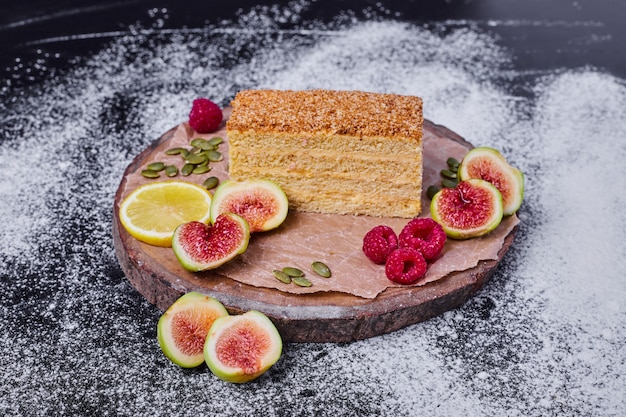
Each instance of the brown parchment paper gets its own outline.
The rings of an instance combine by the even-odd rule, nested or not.
[[[405,219],[309,213],[290,211],[286,220],[280,227],[272,231],[254,234],[245,253],[216,270],[197,273],[201,278],[210,280],[215,273],[249,285],[270,288],[291,293],[338,292],[369,299],[374,298],[387,288],[401,286],[385,278],[384,265],[376,265],[366,258],[361,249],[363,236],[376,225],[384,224],[393,228],[398,234],[409,220]],[[463,271],[474,267],[482,260],[497,259],[505,238],[519,222],[518,218],[514,215],[504,219],[498,228],[486,236],[463,241],[448,240],[441,257],[431,264],[425,277],[415,285],[419,286],[442,278],[454,271]],[[209,173],[176,178],[201,184],[208,176],[216,176],[222,181],[228,178],[228,142],[224,125],[216,133],[199,135],[184,122],[176,127],[171,137],[163,138],[161,143],[145,159],[143,164],[134,172],[128,172],[122,193],[123,198],[136,187],[151,180],[143,178],[140,173],[143,166],[155,161],[162,161],[182,166],[180,156],[167,156],[163,152],[172,147],[180,146],[189,147],[189,142],[196,137],[222,137],[225,141],[219,148],[225,157],[223,161],[212,163],[213,168]],[[446,130],[425,122],[424,129],[424,162],[423,189],[440,182],[439,170],[446,167],[446,158],[453,156],[460,160],[471,146],[461,139],[447,135]],[[305,271],[308,279],[314,284],[310,287],[300,287],[293,284],[284,284],[273,277],[272,271],[287,266],[297,267]],[[312,261],[321,261],[327,264],[332,272],[332,278],[322,278],[313,273],[311,266]],[[430,217],[429,205],[430,201],[423,192],[421,217]],[[171,248],[164,248],[160,253],[160,257],[176,260]],[[225,109],[225,119],[229,116],[229,109]]]

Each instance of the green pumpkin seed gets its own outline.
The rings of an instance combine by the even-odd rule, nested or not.
[[[453,180],[447,179],[443,179],[441,183],[444,188],[454,188],[457,186],[458,182]]]
[[[181,169],[181,172],[183,176],[187,176],[190,175],[195,167],[193,164],[187,163],[186,164],[185,163]]]
[[[273,270],[273,274],[275,278],[276,278],[280,281],[286,284],[290,284],[292,282],[292,278],[287,274],[282,271],[278,270]]]
[[[429,199],[432,199],[436,193],[440,191],[440,188],[436,186],[432,185],[427,188],[427,195]]]
[[[193,174],[203,174],[209,172],[212,168],[212,167],[207,165],[203,165],[201,166],[196,166],[192,171]]]
[[[222,143],[223,143],[223,139],[220,137],[214,137],[208,141],[212,146],[216,146]]]
[[[191,146],[194,147],[202,147],[204,143],[208,143],[208,141],[206,139],[202,138],[198,137],[200,138],[194,138],[190,143]]]
[[[302,276],[298,276],[296,277],[292,277],[292,282],[297,285],[301,287],[311,287],[312,285],[311,281]]]
[[[190,151],[188,150],[183,148],[182,150],[181,148],[180,154],[184,160],[185,159],[188,158],[190,154]]]
[[[169,165],[165,167],[165,172],[168,177],[173,177],[177,175],[178,173],[178,169],[176,166],[172,165]]]
[[[189,152],[190,152],[191,155],[196,155],[204,151],[199,147],[195,146],[191,148]]]
[[[196,165],[200,164],[204,162],[206,158],[206,156],[198,154],[190,154],[185,160],[186,163]]]
[[[192,140],[192,145],[196,146],[202,150],[205,151],[210,150],[214,150],[215,146],[210,143],[206,139],[198,138],[195,143]]]
[[[314,272],[322,277],[327,278],[331,277],[331,272],[328,266],[322,262],[318,261],[316,261],[312,263],[312,268]]]
[[[284,267],[282,270],[282,272],[286,273],[288,275],[293,278],[294,277],[302,277],[304,276],[304,272],[301,270],[297,268],[293,267]]]
[[[223,160],[223,155],[219,151],[211,150],[206,152],[206,155],[210,162],[217,162]]]
[[[155,171],[157,172],[161,171],[165,168],[165,164],[162,162],[155,162],[148,164],[146,167],[147,170]]]
[[[146,178],[152,178],[150,179],[158,178],[159,176],[159,172],[153,170],[147,169],[141,171],[142,176]]]
[[[457,173],[460,162],[456,159],[452,157],[449,157],[446,162],[450,170]]]
[[[443,177],[449,178],[451,179],[455,179],[457,178],[457,174],[456,173],[445,169],[440,171],[440,175]]]
[[[219,181],[219,180],[217,177],[213,176],[211,176],[204,181],[203,186],[208,190],[210,190],[214,188],[218,185]]]
[[[208,158],[205,157],[203,162],[202,162],[198,164],[196,164],[196,168],[197,167],[205,166],[209,164],[209,162]]]
[[[176,155],[181,154],[181,153],[184,149],[179,147],[175,147],[167,150],[165,152],[166,155]]]

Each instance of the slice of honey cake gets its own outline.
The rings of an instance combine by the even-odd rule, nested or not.
[[[227,123],[227,134],[229,141],[229,174],[232,179],[265,178],[277,182],[288,196],[290,207],[299,211],[411,218],[417,216],[421,210],[422,168],[422,101],[420,97],[352,91],[313,90],[293,91],[271,90],[246,90],[238,93],[232,102],[232,114]]]

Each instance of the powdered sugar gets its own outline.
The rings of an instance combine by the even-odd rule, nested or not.
[[[0,219],[0,275],[2,286],[0,313],[0,411],[5,415],[182,415],[186,414],[267,415],[410,415],[415,413],[437,415],[620,415],[626,407],[623,397],[626,369],[624,347],[626,280],[626,226],[623,163],[626,158],[626,85],[623,81],[589,67],[573,71],[557,70],[532,77],[515,71],[510,53],[473,23],[453,22],[434,28],[378,19],[363,24],[348,12],[330,24],[300,21],[307,2],[296,2],[287,9],[261,7],[215,27],[200,30],[154,31],[135,28],[61,78],[23,89],[4,89],[0,129]],[[113,196],[127,163],[156,137],[187,117],[192,99],[203,95],[225,106],[237,90],[250,87],[356,89],[419,95],[424,98],[426,118],[449,127],[476,145],[495,146],[526,174],[526,198],[519,214],[522,221],[513,246],[488,286],[462,308],[391,334],[349,344],[286,345],[282,359],[258,382],[238,387],[220,382],[206,368],[184,371],[167,362],[156,341],[156,323],[160,314],[134,291],[122,275],[113,252],[110,229]],[[507,79],[530,77],[527,96],[516,95],[507,89]],[[369,13],[386,16],[394,13],[382,10]]]

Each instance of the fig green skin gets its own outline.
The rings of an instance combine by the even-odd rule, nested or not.
[[[458,240],[462,240],[482,236],[494,230],[501,222],[504,214],[501,194],[495,186],[485,180],[477,179],[471,179],[460,182],[455,189],[445,188],[436,193],[432,198],[430,207],[432,219],[441,225],[448,237]],[[465,227],[459,224],[454,224],[453,219],[459,216],[461,210],[480,210],[481,208],[469,201],[462,207],[456,207],[455,203],[458,199],[458,190],[464,187],[468,187],[477,191],[485,191],[490,197],[491,204],[488,208],[489,214],[484,220],[482,224],[476,225],[472,227]],[[451,209],[452,213],[448,213]]]
[[[215,319],[219,317],[227,316],[228,313],[224,306],[217,300],[211,297],[195,292],[190,292],[185,294],[172,304],[164,314],[160,317],[157,327],[157,336],[158,342],[165,356],[175,364],[185,368],[191,368],[199,366],[204,362],[203,345],[209,330]],[[174,335],[180,335],[181,329],[175,329],[174,317],[178,314],[183,314],[186,318],[203,316],[209,318],[209,322],[199,323],[191,323],[201,328],[201,325],[205,326],[206,332],[204,339],[199,350],[193,354],[183,351],[179,346]],[[197,314],[184,314],[194,312]],[[196,333],[193,337],[199,337]]]
[[[223,221],[218,217],[212,227],[219,229],[230,226],[235,226],[240,233],[234,234],[233,239],[239,235],[239,241],[232,241],[233,249],[219,258],[207,261],[194,257],[194,253],[189,253],[186,249],[183,235],[186,227],[190,227],[190,223],[199,223],[193,222],[182,224],[175,229],[172,239],[172,248],[176,257],[183,267],[192,272],[204,271],[216,268],[230,261],[247,250],[250,237],[250,229],[247,221],[243,218],[233,213],[223,213]],[[205,245],[207,248],[216,247],[209,239]],[[215,233],[212,235],[215,239],[225,236],[221,233]]]
[[[219,378],[227,382],[236,383],[246,383],[259,377],[269,369],[281,358],[283,344],[281,336],[275,326],[267,316],[257,310],[252,310],[243,314],[217,318],[211,327],[204,346],[204,359],[211,372]],[[258,349],[256,359],[249,356],[245,359],[253,363],[256,362],[254,367],[247,370],[240,366],[232,366],[224,363],[219,354],[220,344],[222,348],[236,349],[235,355],[245,353],[252,355],[254,348]],[[250,333],[261,334],[256,346],[250,346]],[[240,338],[236,330],[243,327],[250,331],[245,338]]]
[[[211,221],[214,222],[218,215],[225,212],[233,212],[245,218],[250,225],[251,232],[261,232],[275,229],[283,223],[288,213],[288,200],[286,195],[280,186],[271,180],[263,179],[251,179],[239,182],[231,180],[226,180],[219,185],[213,194],[210,212],[211,216]],[[274,204],[274,208],[272,212],[263,213],[259,210],[250,210],[246,209],[251,205],[246,204],[245,199],[250,198],[257,192],[262,193],[264,197],[271,198]],[[239,203],[238,198],[242,204],[240,207],[232,201]]]
[[[474,178],[482,179],[490,182],[499,189],[503,197],[503,208],[505,216],[511,215],[518,211],[522,203],[524,196],[524,184],[525,178],[523,173],[509,164],[503,155],[496,149],[489,147],[475,147],[466,154],[461,163],[458,170],[459,179],[462,181]],[[489,166],[490,170],[486,172],[486,168],[481,161],[489,161]]]

